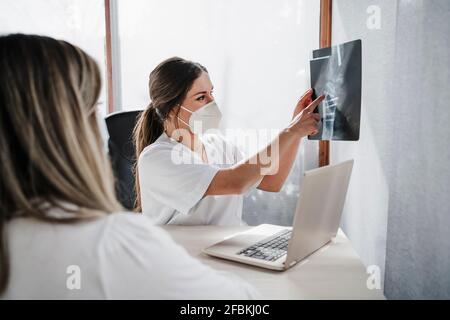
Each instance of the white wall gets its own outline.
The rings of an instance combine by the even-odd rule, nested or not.
[[[396,2],[391,0],[377,1],[355,1],[335,0],[333,4],[333,22],[332,43],[336,44],[356,39],[362,39],[363,60],[361,127],[360,142],[331,142],[331,162],[336,163],[351,158],[355,159],[354,169],[348,193],[342,221],[342,227],[352,242],[354,247],[366,265],[379,265],[384,280],[387,226],[389,205],[389,185],[387,177],[389,164],[386,158],[389,148],[389,140],[391,136],[392,128],[395,124],[394,119],[390,117],[392,106],[389,102],[388,90],[392,83],[392,72],[394,64],[394,52],[396,21]],[[375,4],[381,11],[380,29],[370,29],[367,24],[373,16],[370,6]]]
[[[363,100],[361,141],[357,143],[332,143],[332,163],[351,157],[356,159],[355,168],[344,214],[343,227],[364,262],[368,265],[377,264],[385,273],[385,294],[387,298],[398,299],[450,298],[450,223],[449,206],[450,184],[450,150],[448,146],[450,113],[448,106],[450,75],[449,69],[450,61],[450,2],[443,0],[386,0],[370,1],[334,0],[333,5],[333,43],[359,38],[363,39]],[[366,23],[375,11],[367,10],[371,5],[380,8],[381,29],[369,29]]]

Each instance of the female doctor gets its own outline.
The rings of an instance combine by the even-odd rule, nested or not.
[[[200,64],[175,57],[161,62],[150,74],[149,86],[151,103],[138,120],[134,134],[137,161],[136,174],[136,210],[150,217],[158,224],[201,225],[209,224],[220,225],[242,225],[242,218],[243,195],[253,186],[265,191],[278,192],[282,187],[292,167],[300,143],[303,137],[317,133],[320,116],[312,112],[323,99],[323,95],[312,102],[312,90],[308,90],[297,104],[291,123],[281,131],[272,143],[250,158],[245,159],[236,147],[228,142],[219,134],[201,133],[217,127],[222,116],[213,96],[213,87],[207,69]],[[266,157],[270,154],[272,163],[268,164]],[[180,153],[182,158],[190,161],[180,161]]]

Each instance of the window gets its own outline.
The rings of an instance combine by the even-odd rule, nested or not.
[[[105,17],[103,0],[16,0],[12,1],[0,1],[0,34],[19,33],[24,33],[44,35],[68,41],[80,47],[93,57],[98,63],[103,76],[103,87],[100,98],[100,102],[106,102],[105,67],[105,53],[104,49],[105,35]],[[102,103],[100,111],[101,114],[106,114],[106,103]]]

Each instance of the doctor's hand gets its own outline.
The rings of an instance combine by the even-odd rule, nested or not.
[[[312,95],[313,97],[313,89],[310,89],[306,91],[300,99],[295,108],[292,119],[294,119],[299,113],[313,102]]]
[[[294,117],[288,127],[288,131],[293,132],[297,134],[301,137],[312,135],[318,133],[318,123],[320,120],[320,114],[313,112],[318,105],[324,100],[325,96],[323,95],[320,96],[315,100],[311,102],[304,108],[304,103],[308,102],[311,98],[312,94],[310,95],[308,91],[302,98],[298,104],[296,110],[296,112],[298,108],[298,113]],[[304,102],[301,101],[304,100]]]

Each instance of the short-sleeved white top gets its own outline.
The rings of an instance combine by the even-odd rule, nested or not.
[[[217,271],[203,264],[189,255],[184,249],[175,243],[166,232],[158,227],[146,216],[128,213],[115,213],[96,220],[73,224],[53,224],[30,218],[15,218],[5,226],[9,254],[10,276],[6,291],[1,295],[0,299],[221,299],[239,299],[260,298],[258,292],[243,280],[231,274]],[[63,216],[64,212],[54,208],[51,214]]]
[[[165,132],[154,143],[144,149],[139,158],[138,163],[142,210],[144,214],[149,216],[158,224],[199,225],[244,225],[242,218],[243,195],[211,196],[203,197],[214,177],[220,169],[230,167],[243,159],[243,154],[220,134],[206,134],[201,137],[208,159],[208,164],[203,163],[200,157],[182,144],[169,137]]]

